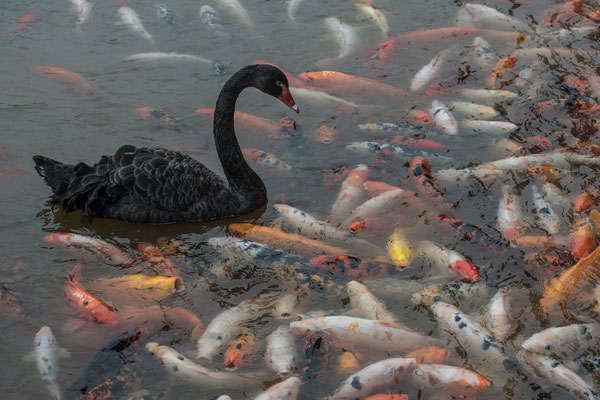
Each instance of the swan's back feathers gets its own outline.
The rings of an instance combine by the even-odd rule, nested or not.
[[[53,191],[55,201],[63,205],[66,211],[83,210],[87,215],[128,220],[138,222],[173,222],[205,219],[205,215],[195,215],[195,206],[204,203],[212,203],[212,198],[222,198],[223,192],[228,190],[224,180],[195,160],[179,152],[163,149],[138,148],[128,145],[122,147],[112,156],[103,156],[99,162],[92,166],[82,163],[72,166],[67,165],[39,156],[35,156],[36,169]]]

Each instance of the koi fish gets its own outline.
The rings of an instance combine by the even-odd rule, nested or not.
[[[495,121],[473,120],[462,120],[458,122],[458,125],[461,129],[470,130],[474,132],[480,132],[492,134],[507,134],[512,132],[518,128],[518,125],[507,121]]]
[[[213,61],[204,58],[192,55],[172,52],[151,52],[147,53],[139,53],[128,56],[123,61],[159,61],[163,60],[180,61],[189,61],[202,63],[207,64],[211,64]]]
[[[600,397],[597,392],[578,375],[574,372],[559,362],[552,358],[529,352],[522,350],[517,353],[516,357],[526,369],[530,370],[532,374],[543,379],[549,384],[561,389],[575,397],[583,400],[592,399],[596,399]]]
[[[132,32],[149,41],[154,45],[154,41],[151,35],[147,31],[144,27],[136,12],[124,1],[120,1],[119,4],[118,14],[121,21],[124,25],[127,25]]]
[[[239,337],[232,342],[226,351],[224,363],[227,370],[232,371],[242,368],[252,363],[260,347],[260,343],[254,334],[249,330],[245,330]]]
[[[389,134],[393,132],[399,132],[405,135],[419,136],[434,132],[429,129],[420,125],[412,124],[377,123],[365,123],[363,124],[359,124],[358,127],[361,131],[376,134]]]
[[[334,275],[346,277],[346,278],[361,281],[368,279],[377,279],[386,277],[397,270],[395,266],[382,262],[370,261],[348,256],[333,256],[326,255],[313,258],[310,261],[313,266],[327,271]]]
[[[52,66],[37,66],[36,69],[41,72],[44,73],[49,80],[66,85],[72,86],[76,86],[86,90],[91,94],[97,94],[97,90],[84,78],[80,75],[76,73],[65,68]]]
[[[487,325],[495,336],[500,342],[504,342],[510,333],[512,328],[511,323],[511,318],[508,311],[509,307],[508,302],[508,288],[499,288],[488,304],[488,312]]]
[[[150,243],[143,242],[138,244],[138,250],[141,254],[144,259],[148,262],[159,268],[159,272],[167,276],[178,276],[179,272],[178,268],[167,258],[164,255],[156,246]]]
[[[277,320],[285,322],[299,318],[295,313],[295,308],[298,302],[298,296],[293,294],[284,294],[278,298],[273,309],[273,315]]]
[[[347,145],[346,148],[353,151],[366,152],[370,152],[370,153],[382,151],[390,151],[392,154],[396,154],[408,157],[423,156],[423,157],[434,158],[445,160],[452,160],[450,158],[433,153],[422,150],[418,148],[414,149],[407,146],[402,146],[388,143],[384,143],[373,141],[367,141],[363,142],[353,142]]]
[[[165,23],[175,29],[177,28],[177,19],[174,13],[164,4],[156,4],[155,7],[156,13],[159,18]]]
[[[430,241],[421,241],[416,244],[416,251],[419,256],[423,257],[431,262],[431,266],[436,268],[436,270],[446,275],[450,274],[463,282],[473,283],[480,280],[481,278],[478,268],[474,265],[465,257],[456,251],[446,248],[438,246]]]
[[[180,118],[170,115],[165,112],[154,107],[141,107],[135,109],[136,114],[141,118],[148,120],[153,121],[162,127],[174,130],[181,133],[185,133],[194,132],[195,128],[191,126],[184,123]]]
[[[268,389],[257,396],[254,400],[296,400],[301,386],[302,382],[299,378],[292,376],[281,382],[272,386]]]
[[[452,135],[458,134],[458,126],[456,120],[450,112],[446,105],[438,100],[434,100],[429,110],[430,115],[432,115],[434,124],[442,133],[446,133]]]
[[[559,327],[552,327],[536,333],[522,343],[521,347],[532,352],[548,356],[557,357],[561,359],[573,359],[597,347],[600,343],[600,324],[594,323],[589,324],[575,324]]]
[[[366,219],[381,217],[387,214],[392,210],[405,202],[406,198],[405,190],[401,189],[392,190],[386,191],[366,201],[358,206],[352,211],[351,215],[342,222],[340,226],[343,227],[348,227],[356,221],[362,221]],[[374,256],[377,257],[381,255],[381,253]]]
[[[322,143],[327,144],[331,143],[340,139],[340,133],[338,129],[329,127],[325,125],[322,125],[313,131],[312,136],[314,139]]]
[[[364,399],[367,400],[409,400],[409,399],[408,395],[402,394],[379,394],[371,396],[370,396]]]
[[[406,44],[417,45],[425,43],[440,43],[446,41],[454,41],[480,34],[484,31],[480,29],[467,26],[461,26],[459,27],[448,27],[429,29],[423,29],[394,36],[392,39],[399,43]]]
[[[93,389],[105,382],[107,376],[112,376],[125,366],[131,356],[139,349],[146,338],[150,335],[150,331],[144,327],[140,327],[126,332],[109,341],[100,350],[86,366],[77,380],[66,389],[65,397],[68,399],[77,398],[81,396],[87,397]]]
[[[380,11],[367,4],[359,3],[354,6],[362,13],[369,18],[368,19],[377,25],[381,31],[384,38],[389,35],[389,25],[387,19],[384,14]]]
[[[72,6],[78,14],[78,20],[75,25],[80,28],[89,18],[94,3],[91,3],[86,0],[71,0]]]
[[[396,228],[393,232],[388,239],[386,247],[387,256],[390,261],[395,265],[400,266],[405,266],[409,265],[413,257],[412,246],[410,242],[401,234],[400,230]]]
[[[596,236],[588,218],[584,216],[585,217],[577,217],[574,222],[572,231],[569,239],[571,250],[571,254],[578,259],[586,256],[593,251],[596,246]]]
[[[61,391],[58,386],[57,380],[58,368],[58,362],[61,357],[65,358],[70,355],[65,350],[58,347],[56,340],[51,330],[48,326],[43,326],[37,333],[34,339],[34,352],[37,365],[42,381],[53,399],[61,400]]]
[[[159,301],[175,293],[180,293],[184,291],[185,287],[182,279],[177,276],[149,276],[136,274],[126,275],[113,278],[97,278],[90,282],[90,287],[102,292],[106,296],[110,298],[115,299],[123,296],[129,300],[133,297],[140,297],[142,301]]]
[[[416,364],[408,376],[411,381],[420,388],[429,389],[435,394],[444,393],[456,396],[474,396],[488,389],[492,385],[489,380],[473,371],[458,367],[446,365],[426,364]]]
[[[480,36],[473,39],[472,45],[473,51],[471,54],[471,57],[476,65],[483,69],[487,69],[492,67],[496,61],[497,57],[492,49],[491,45]]]
[[[346,178],[343,183],[336,199],[332,206],[331,211],[330,220],[332,224],[341,223],[346,216],[350,214],[353,209],[359,204],[364,193],[363,185],[368,176],[368,166],[361,164],[354,168]]]
[[[144,346],[148,351],[153,354],[158,361],[174,376],[194,384],[199,385],[205,389],[221,389],[225,386],[236,388],[251,387],[255,385],[263,379],[265,375],[253,374],[236,374],[229,372],[222,372],[210,370],[201,365],[195,363],[169,347],[153,342],[149,342]]]
[[[434,220],[439,222],[443,226],[454,232],[457,235],[464,237],[473,242],[500,252],[506,251],[507,245],[505,242],[490,235],[476,226],[464,221],[450,218],[444,215],[435,215]]]
[[[204,331],[204,326],[198,317],[192,312],[185,309],[155,305],[143,308],[131,307],[127,307],[119,311],[119,316],[123,325],[132,326],[136,328],[141,327],[147,328],[149,332],[159,331],[166,325],[182,325],[192,329],[191,335],[191,339],[195,341],[201,337]]]
[[[328,245],[319,241],[309,239],[297,234],[287,233],[279,229],[245,223],[243,224],[229,224],[229,230],[235,234],[240,235],[249,240],[255,240],[280,249],[302,255],[318,256],[324,254],[330,254],[345,255],[351,252],[341,248]]]
[[[442,66],[456,49],[452,47],[440,52],[427,64],[420,69],[413,77],[410,83],[410,88],[412,92],[418,92],[424,89],[436,78],[440,71]]]
[[[359,398],[363,398],[374,392],[387,389],[398,382],[414,368],[416,367],[416,360],[405,358],[390,358],[370,365],[349,377],[341,383],[331,397],[332,400],[351,400]]]
[[[437,284],[431,285],[412,295],[412,302],[416,305],[430,306],[436,302],[442,301],[446,303],[450,303],[454,305],[464,304],[464,302],[473,302],[485,298],[489,298],[489,290],[487,286],[480,282],[473,284],[460,282],[449,284]]]
[[[337,341],[353,348],[379,350],[389,352],[405,352],[432,344],[436,344],[437,340],[428,337],[416,332],[404,329],[388,322],[343,316],[327,316],[296,321],[289,324],[292,332],[299,334],[311,334],[321,331],[332,334]]]
[[[292,335],[289,327],[285,325],[281,325],[278,329],[271,333],[267,338],[265,358],[267,367],[276,373],[281,378],[285,378],[292,374],[297,369],[296,362],[296,354]]]
[[[458,17],[458,23],[464,25],[477,25],[484,26],[487,28],[491,27],[511,31],[517,30],[522,31],[530,31],[530,29],[526,23],[516,18],[507,15],[487,6],[480,4],[475,4],[467,3],[459,10]]]
[[[284,289],[296,293],[300,296],[310,295],[313,292],[327,293],[336,296],[341,295],[344,291],[343,286],[327,276],[303,267],[290,265],[272,265],[266,269],[266,273],[274,282],[280,285]],[[296,315],[302,320],[308,316]]]
[[[16,26],[10,30],[4,33],[0,37],[0,39],[4,39],[9,35],[20,31],[25,28],[30,26],[38,21],[36,11],[29,11],[22,16],[19,20]]]
[[[302,0],[289,0],[288,2],[288,6],[287,10],[288,12],[288,16],[290,20],[295,21],[295,17],[294,15],[295,11],[299,4]]]
[[[367,181],[363,185],[365,189],[369,193],[371,197],[375,197],[383,193],[388,191],[400,189],[399,187],[387,184],[383,182]]]
[[[487,102],[496,103],[494,102],[506,101],[517,98],[519,94],[504,90],[498,90],[476,89],[469,89],[465,88],[459,90],[458,93],[460,95],[474,101]]]
[[[434,346],[429,346],[424,348],[416,350],[406,355],[405,358],[414,358],[418,364],[442,364],[448,361],[450,357],[449,351],[443,348]]]
[[[398,45],[397,41],[393,40],[389,40],[380,44],[374,53],[370,57],[367,63],[372,71],[377,71],[382,70],[390,64],[397,56],[397,51]]]
[[[250,28],[253,28],[253,23],[247,11],[238,0],[221,0],[221,3],[231,11],[235,15],[238,20],[246,25]]]
[[[411,109],[408,114],[408,118],[411,123],[421,125],[425,124],[429,124],[432,120],[428,113],[422,110],[416,109]]]
[[[86,290],[78,283],[76,279],[80,274],[81,266],[79,263],[68,276],[64,286],[65,293],[70,300],[74,302],[78,309],[82,312],[89,314],[95,322],[109,324],[107,325],[118,326],[120,323],[120,319],[115,309],[111,306],[102,301]]]
[[[281,129],[281,125],[276,122],[249,114],[236,111],[234,118],[236,131],[245,131],[251,133],[255,133],[263,135],[276,136],[280,136]],[[196,110],[195,114],[209,119],[212,121],[214,112],[214,108],[200,108]]]
[[[487,106],[470,102],[453,101],[447,103],[452,109],[452,111],[456,111],[463,114],[468,117],[476,119],[486,120],[497,116],[500,114],[494,108]]]
[[[376,298],[366,286],[356,281],[351,281],[346,284],[346,290],[350,300],[351,313],[356,316],[375,320],[379,320],[395,324],[399,324],[399,318],[387,309],[386,305],[380,300]]]
[[[338,19],[333,17],[325,18],[325,24],[327,28],[332,34],[334,36],[340,47],[340,54],[336,57],[340,59],[349,55],[351,52],[355,42],[356,42],[356,37],[354,32],[352,28],[348,25],[343,23]]]
[[[378,102],[399,101],[409,96],[406,92],[394,86],[367,78],[350,75],[334,71],[319,71],[317,72],[308,72],[299,74],[298,78],[303,81],[311,84],[334,96],[354,96],[363,98],[366,96],[370,101]]]
[[[273,154],[265,152],[261,150],[253,148],[242,148],[242,153],[246,159],[251,161],[256,167],[273,168],[283,172],[288,172],[292,170],[291,166],[280,160]]]
[[[538,217],[538,221],[542,228],[547,231],[551,235],[555,235],[559,232],[560,226],[560,217],[554,210],[551,203],[546,198],[537,188],[535,185],[531,185],[534,204],[535,205]]]
[[[585,211],[591,207],[592,205],[596,205],[596,201],[590,192],[586,191],[587,192],[582,193],[575,198],[573,202],[573,212],[581,212]]]
[[[199,13],[200,19],[202,23],[210,28],[213,32],[222,34],[226,32],[222,24],[221,20],[214,9],[209,5],[204,5],[200,8]]]
[[[502,185],[502,198],[499,204],[497,218],[497,225],[498,229],[508,241],[514,240],[516,237],[520,236],[521,222],[523,218],[520,203],[518,197],[513,194],[511,188],[507,185]]]

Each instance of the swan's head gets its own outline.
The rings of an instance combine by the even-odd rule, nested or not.
[[[263,92],[277,98],[297,113],[299,113],[299,109],[294,100],[289,90],[289,85],[288,80],[284,73],[274,66],[264,64],[260,64],[256,66],[259,68],[259,72],[255,86]]]

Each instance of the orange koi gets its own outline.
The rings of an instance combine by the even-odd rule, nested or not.
[[[570,238],[570,242],[571,254],[578,259],[580,259],[591,253],[596,246],[596,239],[594,231],[587,217],[577,217],[574,223],[574,228]]]
[[[533,167],[528,167],[527,170],[529,176],[556,185],[560,184],[560,181],[568,175],[568,171],[561,169],[548,166],[535,166]]]
[[[235,340],[231,344],[225,353],[225,361],[224,361],[226,369],[230,371],[234,371],[252,363],[260,347],[259,341],[256,337],[250,330],[246,330]]]
[[[87,313],[92,316],[94,321],[100,323],[105,323],[109,325],[116,326],[120,324],[120,320],[116,311],[113,307],[105,303],[86,290],[77,282],[77,278],[80,274],[81,268],[81,264],[77,264],[71,273],[67,277],[64,288],[67,297],[76,304],[80,311]]]
[[[76,86],[86,90],[92,94],[97,94],[97,91],[87,80],[77,73],[76,73],[65,68],[52,66],[39,66],[35,68],[41,72],[45,74],[49,80],[59,83],[71,86]]]
[[[341,223],[360,203],[364,193],[363,184],[367,180],[369,171],[366,165],[361,164],[351,170],[343,183],[335,201],[332,206],[331,211],[330,222],[334,224]]]
[[[319,256],[323,254],[346,255],[349,253],[347,250],[325,244],[319,241],[306,238],[297,234],[287,233],[279,229],[256,225],[245,223],[230,224],[228,228],[233,233],[241,236],[246,239],[261,242],[273,247],[279,248],[293,253],[310,256]]]
[[[329,127],[325,125],[322,125],[313,131],[312,136],[314,139],[322,143],[327,144],[339,140],[341,136],[338,129]]]
[[[499,60],[494,67],[490,76],[485,80],[485,85],[489,90],[501,89],[503,85],[503,82],[498,82],[503,78],[506,71],[512,70],[515,66],[517,62],[517,56],[510,56]]]
[[[590,96],[591,87],[587,80],[583,79],[571,74],[570,74],[563,78],[565,79],[562,81],[567,85],[577,90],[581,96]]]
[[[94,238],[73,233],[57,232],[46,236],[42,239],[46,243],[56,245],[62,247],[68,247],[72,246],[77,247],[81,247],[92,252],[101,254],[109,259],[112,263],[117,264],[131,265],[132,263],[131,259],[125,253],[115,246],[104,241],[98,238]]]
[[[18,167],[13,168],[0,172],[0,179],[12,179],[16,177],[22,172],[26,169],[25,168],[20,166]]]
[[[0,38],[2,39],[9,35],[17,32],[37,22],[36,15],[37,15],[36,11],[29,11],[22,16],[19,20],[16,26],[10,30],[4,33]]]
[[[592,210],[590,213],[590,217],[589,217],[592,223],[595,228],[597,234],[599,234],[600,232],[600,212],[599,212],[596,210]]]
[[[397,51],[398,43],[394,40],[390,40],[380,44],[374,53],[369,57],[368,64],[371,70],[379,70],[384,69],[388,65],[398,56]]]
[[[371,197],[375,197],[382,193],[387,191],[400,189],[399,187],[391,185],[388,184],[383,182],[368,181],[364,183],[364,187],[369,193]]]
[[[444,364],[449,360],[450,354],[448,350],[435,346],[431,346],[416,350],[406,355],[405,358],[415,358],[418,364]]]
[[[422,110],[416,109],[412,109],[408,114],[409,123],[410,122],[416,124],[422,125],[431,123],[431,118],[428,113]]]
[[[430,139],[426,139],[418,138],[418,139],[401,136],[394,136],[386,140],[382,140],[382,142],[387,143],[400,145],[410,147],[421,149],[440,149],[444,145],[436,141]]]
[[[392,39],[398,43],[416,45],[414,44],[433,43],[439,43],[445,41],[453,41],[470,37],[482,34],[482,30],[477,28],[469,27],[442,27],[444,28],[424,29],[398,35],[394,36]]]
[[[356,257],[344,256],[325,255],[313,258],[310,261],[313,266],[324,270],[336,276],[342,276],[346,278],[359,281],[369,279],[377,279],[387,277],[392,273],[397,272],[398,268],[390,264],[381,262],[364,260]]]
[[[241,131],[271,136],[279,136],[281,133],[281,125],[278,123],[271,120],[255,116],[251,114],[235,111],[234,122],[235,120],[235,129]],[[194,113],[208,119],[213,120],[214,108],[198,108]]]
[[[150,243],[143,242],[138,244],[138,250],[146,261],[154,265],[160,269],[160,273],[166,276],[179,276],[178,269],[169,259],[168,260],[165,256],[155,245]]]
[[[317,72],[308,72],[297,75],[302,80],[312,84],[332,95],[337,96],[345,96],[368,97],[374,101],[379,100],[392,101],[399,100],[409,97],[408,93],[394,86],[367,78],[350,75],[335,71],[319,71]]]
[[[597,203],[595,199],[590,192],[586,191],[575,198],[573,212],[580,212],[585,211],[591,207],[592,205],[596,205]]]

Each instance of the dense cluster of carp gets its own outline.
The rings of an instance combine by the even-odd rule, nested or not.
[[[600,146],[588,139],[598,131],[600,77],[595,73],[600,51],[588,48],[597,34],[600,12],[596,5],[582,0],[571,0],[542,11],[532,24],[484,5],[467,3],[460,7],[455,26],[390,35],[385,15],[368,1],[356,7],[379,26],[385,39],[366,63],[372,79],[331,71],[287,74],[294,96],[339,105],[341,123],[335,127],[322,125],[311,135],[323,144],[341,140],[345,128],[379,136],[379,140],[348,143],[347,149],[366,155],[376,154],[375,163],[324,171],[327,185],[342,185],[325,222],[294,206],[283,196],[273,205],[278,217],[269,227],[240,222],[228,225],[232,236],[211,237],[201,251],[216,255],[210,262],[176,239],[164,238],[156,244],[140,243],[135,256],[102,239],[58,231],[43,238],[50,245],[94,253],[106,263],[126,268],[145,263],[147,272],[84,281],[85,264],[77,263],[63,285],[66,297],[89,321],[123,333],[107,343],[66,390],[61,389],[59,358],[66,355],[47,325],[40,329],[7,283],[0,282],[1,304],[26,327],[35,331],[34,354],[43,383],[56,399],[156,398],[139,383],[153,356],[175,379],[183,380],[213,395],[251,397],[264,400],[328,397],[332,399],[485,398],[600,398],[594,386],[600,383],[600,324],[597,320],[599,290],[589,291],[600,275],[600,213],[594,209],[599,192],[590,188],[588,175],[600,165]],[[205,325],[195,313],[185,308],[159,305],[166,297],[183,294],[192,282],[196,291],[249,276],[270,284],[269,289],[227,308]],[[429,161],[448,164],[453,159],[440,153],[446,144],[426,137],[476,137],[494,134],[494,146],[510,157],[473,166],[434,170]],[[449,45],[411,78],[410,93],[378,80],[399,60],[407,46],[435,42]],[[459,216],[459,204],[448,201],[444,183],[470,186],[479,198],[497,205],[496,230],[465,221]],[[288,137],[297,136],[298,124],[287,117],[280,124],[236,111],[237,129]],[[406,123],[367,122],[361,104],[417,103],[425,98],[428,104],[406,110]],[[189,357],[150,338],[172,326],[184,328],[198,347]],[[327,18],[326,25],[340,42],[339,61],[353,52],[356,32],[336,18]],[[53,79],[96,93],[84,77],[60,67],[41,66],[37,69]],[[152,106],[135,109],[138,115],[183,132],[196,129]],[[179,53],[142,53],[129,56],[126,61],[173,59],[211,63],[217,76],[223,72],[221,63]],[[249,148],[243,154],[257,164],[291,172],[294,168],[268,152]],[[430,330],[393,312],[398,306],[427,311],[439,329]],[[131,7],[121,1],[119,18],[141,37],[155,43]],[[551,121],[560,133],[508,135],[534,120]],[[461,239],[456,246],[440,244],[446,237],[418,237],[423,225],[435,226]],[[226,31],[212,6],[200,8],[201,22],[218,34]],[[386,165],[396,158],[405,158],[408,177],[399,187]],[[249,28],[254,24],[238,1],[223,0],[234,15]],[[78,29],[88,20],[93,6],[85,0],[71,0],[79,13]],[[459,54],[470,67],[460,76],[442,76]],[[35,23],[35,13],[28,13],[4,38]],[[157,14],[176,29],[176,18],[165,5],[157,5]],[[337,301],[337,307],[320,309],[314,306],[321,295]],[[487,40],[508,43],[504,59]],[[300,0],[290,0],[288,17],[295,21]],[[195,114],[211,119],[214,109],[199,108]],[[524,210],[522,193],[526,193],[534,212]],[[561,73],[570,68],[580,71],[579,75]],[[550,47],[567,40],[569,48]],[[473,39],[461,52],[458,43]],[[550,98],[559,89],[565,97]],[[483,82],[484,87],[469,85],[473,81]],[[458,94],[459,100],[443,99]]]

